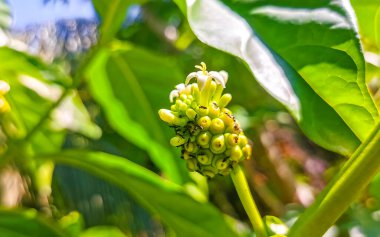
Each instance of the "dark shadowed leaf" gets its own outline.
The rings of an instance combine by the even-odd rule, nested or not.
[[[34,210],[23,211],[9,210],[0,210],[0,232],[1,236],[12,237],[63,237],[65,236],[61,230],[53,225],[47,221],[37,216],[37,212]]]
[[[116,185],[126,191],[142,205],[152,212],[158,214],[162,220],[176,231],[179,236],[186,237],[190,237],[197,236],[201,237],[228,236],[232,237],[236,235],[228,226],[223,218],[222,214],[214,207],[208,203],[200,203],[189,196],[182,187],[171,182],[167,181],[150,171],[123,158],[104,153],[80,151],[71,150],[61,153],[52,155],[45,157],[51,159],[59,164],[64,164],[83,169]]]

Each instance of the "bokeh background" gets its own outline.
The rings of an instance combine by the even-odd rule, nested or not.
[[[169,172],[175,167],[174,177],[184,185],[192,183],[193,187],[224,213],[232,217],[231,221],[243,235],[251,236],[248,219],[234,189],[229,177],[217,177],[208,181],[195,174],[188,175],[183,160],[156,156],[149,147],[156,142],[165,147],[172,157],[178,158],[180,152],[169,147],[168,140],[174,133],[158,120],[157,109],[169,107],[168,95],[175,84],[183,82],[187,74],[194,71],[194,66],[204,61],[210,70],[225,70],[230,74],[226,91],[233,95],[231,109],[254,144],[253,158],[244,163],[250,187],[263,215],[277,215],[289,224],[310,203],[348,158],[325,150],[306,138],[286,109],[261,88],[241,60],[203,44],[193,34],[184,16],[173,2],[166,0],[131,5],[111,48],[126,50],[113,56],[107,65],[111,91],[128,113],[128,120],[115,116],[111,106],[108,110],[101,106],[112,98],[106,95],[100,82],[80,83],[78,89],[53,112],[49,122],[41,127],[50,135],[39,134],[28,154],[42,151],[46,152],[72,148],[96,151],[102,151],[124,157],[161,175],[163,169]],[[0,46],[8,47],[32,55],[27,61],[35,65],[45,78],[42,82],[33,79],[34,69],[20,62],[20,71],[31,72],[19,79],[19,84],[11,85],[11,91],[21,90],[20,95],[14,94],[10,102],[12,111],[18,110],[19,119],[23,120],[26,132],[29,121],[33,123],[62,92],[57,85],[66,86],[69,79],[63,75],[74,75],[86,53],[98,43],[100,18],[90,0],[0,0]],[[134,198],[119,188],[84,171],[66,166],[18,159],[12,163],[2,164],[0,176],[1,204],[6,207],[29,207],[64,223],[64,218],[78,220],[70,228],[82,229],[97,226],[116,226],[127,236],[175,236],[173,230],[139,204]],[[326,236],[380,236],[380,176],[375,178],[366,192],[339,220]],[[378,106],[380,102],[380,50],[375,40],[380,36],[375,36],[373,18],[380,16],[380,5],[352,0],[357,17],[367,66],[366,81]],[[2,129],[0,140],[1,152],[6,152],[7,136]],[[41,65],[45,65],[63,77],[53,78]],[[4,71],[0,75],[10,80],[17,75]],[[3,53],[0,57],[0,64],[6,63],[10,56]],[[19,136],[20,131],[9,130],[14,137]],[[140,133],[131,134],[131,127]],[[103,73],[94,69],[93,73]]]

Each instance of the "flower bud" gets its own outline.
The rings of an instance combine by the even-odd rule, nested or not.
[[[201,147],[208,148],[209,146],[210,141],[212,137],[211,133],[209,132],[203,132],[199,134],[197,138],[197,142]]]
[[[226,149],[225,141],[224,139],[224,135],[217,135],[212,138],[210,146],[211,151],[216,154],[220,154],[224,152]]]
[[[171,137],[170,144],[173,146],[177,147],[183,145],[186,141],[186,139],[181,136],[178,135],[174,136],[172,139]]]
[[[225,124],[226,127],[233,126],[234,122],[234,120],[233,116],[225,112],[221,112],[219,118],[222,119],[222,120]]]
[[[199,100],[200,97],[200,93],[199,88],[197,84],[198,83],[194,83],[192,84],[191,85],[191,93],[193,96],[195,100]]]
[[[165,122],[169,124],[173,124],[174,120],[177,118],[172,112],[172,111],[165,109],[160,109],[158,113],[159,113],[159,117]]]
[[[182,101],[183,100],[177,99],[176,102],[176,106],[177,110],[184,111],[186,111],[188,107],[187,104]]]
[[[197,123],[198,123],[199,126],[201,126],[203,131],[207,131],[209,128],[211,124],[211,119],[207,116],[202,116],[204,117],[199,118]]]
[[[225,94],[220,98],[219,103],[218,103],[221,108],[223,108],[227,106],[228,104],[232,99],[232,95],[227,93],[228,94]]]
[[[186,101],[187,99],[187,95],[183,93],[180,95],[180,99],[183,101]]]
[[[210,130],[213,134],[220,134],[224,132],[225,128],[224,122],[219,118],[215,118],[211,121]]]

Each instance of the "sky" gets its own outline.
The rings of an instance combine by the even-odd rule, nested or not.
[[[61,1],[55,1],[53,0],[49,2],[44,4],[44,0],[8,0],[11,9],[13,21],[11,27],[13,29],[21,29],[30,24],[37,24],[41,23],[54,22],[61,19],[77,19],[75,18],[94,19],[95,13],[91,1],[87,0],[69,0],[68,3],[64,3]]]

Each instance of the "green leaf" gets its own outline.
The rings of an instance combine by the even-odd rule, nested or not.
[[[93,3],[97,12],[98,12],[102,20],[100,31],[101,34],[100,43],[101,44],[109,42],[115,35],[120,28],[127,13],[127,9],[131,4],[135,3],[139,3],[146,2],[143,0],[117,0],[113,1],[103,0],[93,0]]]
[[[92,65],[87,72],[90,79],[89,82],[90,89],[95,99],[101,106],[105,112],[107,118],[113,129],[123,136],[126,140],[147,151],[153,162],[172,180],[177,182],[181,182],[181,177],[179,163],[181,160],[172,153],[169,144],[169,138],[164,136],[164,132],[156,111],[163,106],[166,106],[162,96],[164,92],[164,99],[168,98],[169,89],[174,86],[173,79],[183,78],[181,73],[175,67],[173,63],[169,61],[151,54],[145,51],[130,48],[114,52],[102,51],[97,57]],[[163,88],[167,88],[167,91],[161,89],[157,90],[158,87]]]
[[[228,228],[226,223],[221,214],[217,209],[208,203],[201,203],[188,196],[182,187],[171,182],[167,181],[150,171],[123,158],[104,153],[80,151],[71,150],[65,152],[44,157],[52,160],[59,164],[64,164],[85,170],[95,175],[104,179],[113,184],[117,185],[134,197],[138,202],[154,213],[159,215],[162,220],[176,231],[179,236],[185,237],[200,236],[198,237],[227,236],[237,236],[234,232]]]
[[[380,5],[378,0],[351,0],[352,5],[356,13],[358,22],[360,35],[365,48],[368,50],[373,51],[380,52]]]
[[[93,227],[86,230],[79,235],[79,237],[123,237],[127,236],[123,234],[118,228],[110,226],[95,226],[97,227]]]
[[[13,237],[63,237],[65,236],[60,229],[53,225],[47,221],[37,216],[37,212],[34,210],[23,211],[11,210],[0,210],[0,232],[2,236]]]
[[[234,1],[198,0],[193,1],[187,0],[187,17],[190,25],[195,34],[200,40],[209,45],[239,57],[246,63],[259,83],[288,109],[299,124],[304,133],[317,143],[325,148],[346,155],[351,154],[367,136],[378,120],[378,113],[365,85],[364,72],[364,62],[359,43],[349,13],[351,9],[340,1],[325,0],[245,1]]]

